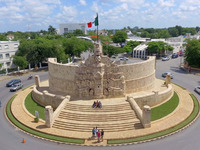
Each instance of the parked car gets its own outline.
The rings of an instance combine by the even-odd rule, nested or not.
[[[126,57],[121,57],[120,60],[128,60],[128,58]]]
[[[178,57],[178,53],[173,53],[172,56],[172,58],[177,58]]]
[[[113,55],[110,57],[115,59],[116,57],[117,56]]]
[[[14,84],[10,89],[10,92],[13,92],[18,90],[22,88],[23,86],[23,84],[21,83],[16,83],[18,84]]]
[[[165,79],[168,74],[172,77],[170,78],[173,79],[173,74],[170,72],[166,72],[162,74],[162,78],[163,76]]]
[[[200,94],[200,86],[197,86],[197,88],[196,86],[194,90],[199,94]]]
[[[168,61],[170,58],[167,56],[166,56],[162,58],[162,61]]]
[[[20,83],[21,83],[21,80],[19,79],[14,79],[10,81],[6,84],[6,87],[10,87],[15,84]]]
[[[184,54],[184,53],[181,49],[178,53],[179,56],[183,56]]]

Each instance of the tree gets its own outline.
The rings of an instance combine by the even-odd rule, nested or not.
[[[158,32],[156,36],[158,37],[156,38],[169,38],[170,36],[170,35],[167,29],[163,29],[165,30],[160,30],[162,31]]]
[[[130,53],[131,52],[132,54],[132,50],[137,46],[140,45],[140,42],[136,41],[128,41],[126,45],[125,44],[124,49],[127,50],[125,51]]]
[[[128,38],[127,33],[126,33],[122,31],[116,31],[115,35],[113,37],[113,42],[116,43],[120,43],[124,42],[126,41],[124,40]]]
[[[28,62],[25,57],[19,56],[14,56],[13,63],[17,66],[18,66],[22,69],[26,68],[28,66]]]
[[[74,36],[83,36],[84,34],[82,30],[78,29],[76,29],[73,33]]]
[[[48,33],[54,35],[56,34],[56,30],[53,26],[49,25],[48,29]]]
[[[182,33],[182,29],[184,29],[180,26],[176,25],[175,27],[178,31],[178,35],[184,35]]]
[[[190,66],[196,67],[200,67],[200,40],[192,39],[194,40],[188,40],[187,43],[186,47],[185,56],[186,60]]]
[[[156,54],[159,58],[161,54],[164,54],[167,49],[167,44],[161,41],[155,42],[157,41],[152,41],[154,42],[149,42],[148,44],[148,48],[147,49],[148,53],[152,55],[152,54]]]
[[[116,47],[109,45],[105,45],[104,43],[103,47],[103,51],[104,55],[107,55],[107,53],[110,57],[115,54],[124,53],[125,52],[124,48]]]
[[[63,41],[63,47],[65,51],[65,54],[70,54],[68,55],[75,56],[80,57],[80,56],[82,52],[87,50],[93,48],[93,44],[91,42],[76,38],[77,37],[71,37],[73,38],[65,39]]]
[[[47,58],[52,57],[56,57],[59,63],[60,61],[65,62],[67,61],[64,49],[62,45],[62,39],[58,38],[59,39],[46,39],[45,37],[41,37],[36,39],[30,40],[26,40],[22,41],[16,54],[18,56],[22,56],[26,57],[26,60],[33,65],[37,65],[40,62],[47,61]]]
[[[7,39],[5,35],[6,34],[0,34],[0,41],[7,41]]]
[[[173,37],[178,37],[179,33],[177,29],[178,28],[172,27],[170,28],[168,28],[168,30],[169,34]]]
[[[150,37],[150,35],[147,31],[143,31],[140,36],[143,37]]]

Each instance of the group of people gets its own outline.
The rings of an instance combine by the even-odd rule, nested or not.
[[[99,100],[95,101],[94,102],[92,106],[94,108],[102,108],[102,104],[101,101],[97,101]]]
[[[100,142],[100,140],[103,141],[104,132],[103,128],[101,131],[96,127],[97,128],[93,128],[92,131],[92,137],[97,137],[98,142]]]

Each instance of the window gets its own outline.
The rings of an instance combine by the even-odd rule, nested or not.
[[[14,48],[18,48],[18,44],[14,44]]]
[[[7,45],[5,45],[4,48],[7,49],[10,47]]]
[[[6,58],[9,58],[10,56],[8,52],[6,55]]]
[[[68,28],[64,28],[64,33],[68,33]]]
[[[1,53],[0,55],[0,59],[3,59],[3,55]]]
[[[2,46],[0,44],[0,49],[2,49]]]
[[[6,62],[6,64],[9,68],[11,63],[10,62]]]

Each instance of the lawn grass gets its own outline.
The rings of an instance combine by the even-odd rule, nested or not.
[[[199,112],[199,105],[198,101],[194,95],[192,94],[189,95],[192,97],[194,104],[194,108],[192,113],[191,114],[187,119],[176,126],[166,130],[156,133],[145,136],[133,138],[127,139],[120,139],[112,140],[108,140],[108,144],[121,144],[137,142],[148,140],[156,138],[167,135],[176,131],[188,125],[189,124],[195,119]]]
[[[172,98],[168,101],[167,102],[162,104],[163,105],[160,105],[157,107],[151,109],[151,121],[153,121],[157,120],[166,116],[175,110],[179,103],[179,98],[176,92],[174,92],[174,94]]]
[[[45,108],[34,101],[32,97],[32,93],[29,93],[26,98],[25,101],[25,106],[28,111],[33,115],[35,116],[35,111],[38,111],[39,115],[39,119],[40,118],[44,120],[45,120],[45,115],[44,114]]]
[[[44,133],[34,130],[22,124],[15,119],[11,112],[11,104],[14,99],[16,96],[15,94],[9,101],[7,104],[6,109],[6,113],[9,120],[15,125],[19,128],[27,132],[40,137],[48,139],[57,141],[61,142],[72,143],[78,144],[82,144],[84,143],[84,139],[77,139],[62,137],[57,136]]]

